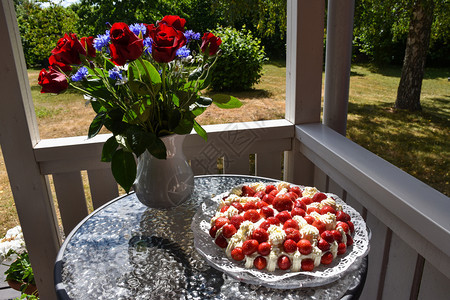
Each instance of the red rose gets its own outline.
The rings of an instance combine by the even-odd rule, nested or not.
[[[162,63],[166,63],[171,61],[175,58],[177,50],[182,47],[186,44],[186,38],[182,31],[176,30],[174,27],[166,25],[165,23],[159,23],[158,26],[150,25],[150,36],[153,40],[152,47],[152,56],[155,61]]]
[[[158,24],[162,24],[161,23],[174,27],[177,30],[184,32],[185,31],[184,27],[186,23],[186,21],[184,18],[180,18],[179,16],[172,15],[168,15],[164,17]]]
[[[63,38],[59,39],[55,48],[50,52],[55,56],[56,60],[65,64],[70,65],[77,65],[81,64],[80,54],[86,55],[86,51],[78,39],[76,35],[72,33],[68,34],[66,33]]]
[[[68,87],[68,82],[64,74],[54,69],[50,68],[48,73],[45,69],[42,69],[39,75],[38,82],[38,84],[42,86],[41,93],[59,93],[67,89]]]
[[[111,44],[109,46],[110,51],[111,55],[111,60],[114,64],[119,65],[124,65],[127,61],[131,61],[135,60],[140,57],[143,51],[143,40],[138,38],[129,28],[127,24],[121,22],[113,24],[113,25],[110,31]]]
[[[209,52],[210,57],[211,56],[216,54],[222,42],[222,41],[219,37],[213,36],[215,35],[209,32],[205,32],[202,38],[201,52],[202,51],[203,53],[208,52]]]
[[[60,61],[58,59],[55,55],[51,55],[49,58],[49,66],[56,70],[60,70],[64,72],[68,72],[72,70],[71,66]]]
[[[80,40],[81,43],[85,50],[86,50],[89,57],[96,57],[96,50],[94,47],[94,37],[92,36],[88,36],[90,37],[82,37]]]

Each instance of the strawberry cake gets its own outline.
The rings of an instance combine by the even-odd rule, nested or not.
[[[245,268],[254,268],[271,272],[278,269],[292,272],[307,271],[312,271],[320,265],[328,265],[345,253],[353,243],[354,226],[349,216],[335,200],[313,187],[301,187],[282,182],[266,184],[259,182],[249,184],[232,190],[230,194],[222,199],[215,214],[211,219],[209,233],[218,247],[223,248],[229,259],[245,264]]]

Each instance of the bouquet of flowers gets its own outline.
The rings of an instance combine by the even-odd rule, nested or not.
[[[128,193],[136,177],[136,165],[134,155],[138,157],[147,149],[155,158],[166,159],[166,148],[160,137],[173,134],[189,134],[193,129],[206,140],[206,131],[194,119],[213,103],[221,108],[235,108],[241,106],[241,101],[231,96],[217,93],[212,98],[204,97],[200,92],[209,86],[214,65],[220,54],[221,39],[208,32],[204,33],[200,43],[200,34],[185,29],[186,20],[177,16],[168,15],[155,24],[135,24],[115,23],[102,35],[78,38],[75,33],[67,34],[59,40],[49,59],[49,70],[43,69],[39,75],[39,83],[42,87],[41,93],[61,93],[70,86],[83,92],[96,114],[89,128],[88,137],[94,137],[104,126],[114,134],[104,145],[102,153],[102,161],[111,162],[112,173],[117,181]],[[200,47],[198,51],[190,49],[198,39]]]
[[[6,278],[7,282],[15,282],[22,292],[29,291],[30,289],[35,290],[35,284],[34,274],[29,260],[28,253],[26,249],[22,231],[20,226],[16,226],[15,228],[9,229],[4,237],[0,241],[0,262],[10,268],[4,273],[8,276]],[[30,284],[32,287],[29,288]]]

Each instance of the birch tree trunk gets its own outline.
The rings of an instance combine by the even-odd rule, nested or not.
[[[421,110],[420,97],[422,83],[424,72],[424,67],[429,46],[434,7],[434,0],[416,0],[413,6],[409,29],[405,54],[395,105],[396,108],[404,109],[408,109],[412,111]]]

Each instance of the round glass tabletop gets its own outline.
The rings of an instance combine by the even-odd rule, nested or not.
[[[150,209],[140,203],[133,193],[113,200],[95,211],[84,220],[69,234],[59,252],[55,266],[55,283],[58,296],[62,299],[252,299],[266,297],[270,299],[338,299],[364,282],[364,276],[367,271],[367,260],[359,261],[360,266],[342,277],[330,283],[313,287],[282,290],[240,282],[210,266],[194,247],[194,237],[191,227],[192,219],[202,203],[221,193],[228,191],[231,187],[248,182],[269,182],[275,180],[259,177],[231,175],[196,176],[194,193],[189,200],[180,206],[167,210]]]

